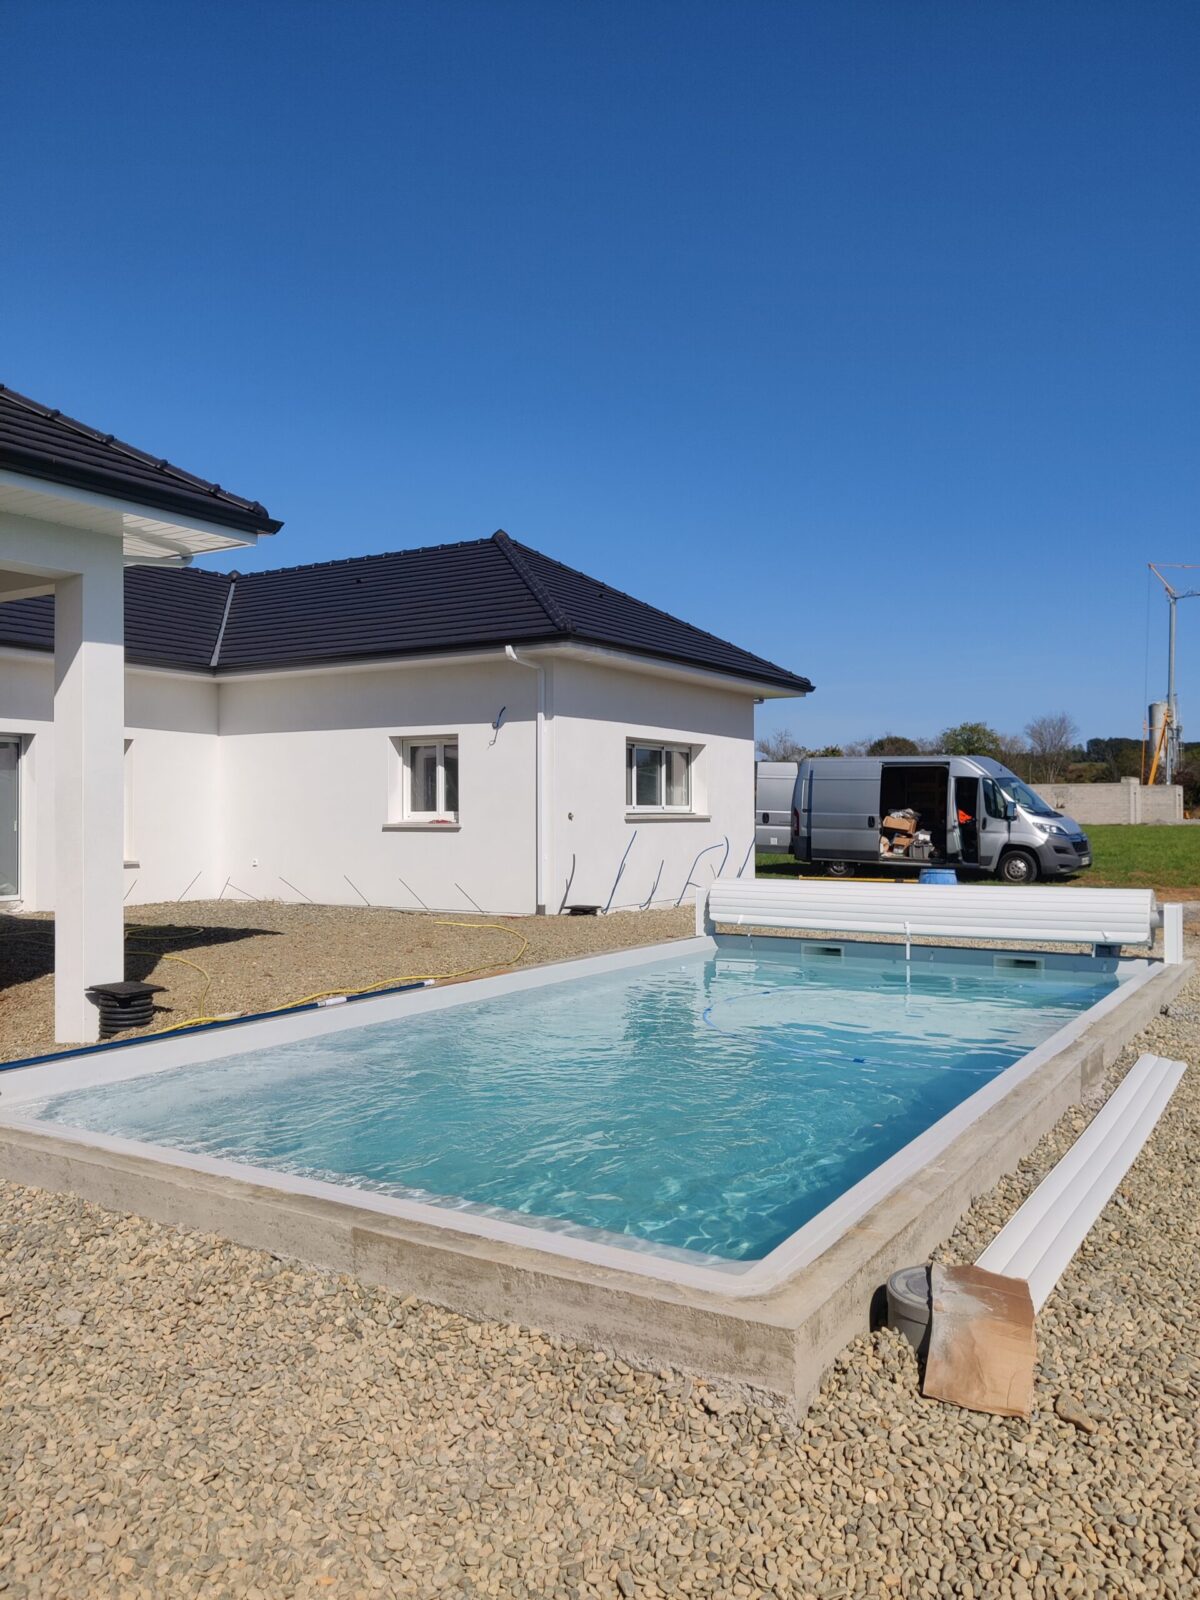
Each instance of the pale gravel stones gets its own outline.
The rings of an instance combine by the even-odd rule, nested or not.
[[[1039,1318],[1039,1369],[1032,1421],[990,1419],[921,1400],[910,1346],[887,1331],[858,1339],[839,1357],[808,1416],[793,1420],[768,1403],[665,1368],[653,1373],[538,1331],[468,1319],[198,1234],[174,1231],[51,1194],[0,1186],[0,1597],[153,1597],[432,1596],[666,1600],[676,1597],[926,1597],[930,1600],[1191,1597],[1200,1592],[1200,1218],[1195,1171],[1200,1138],[1200,984],[1128,1049],[1108,1085],[1147,1047],[1194,1063],[1153,1136]],[[961,1221],[940,1257],[971,1260],[1084,1126],[1088,1112],[1075,1109]],[[1055,1412],[1062,1395],[1088,1414],[1092,1435]]]
[[[1068,1391],[1062,1391],[1055,1401],[1054,1408],[1057,1416],[1089,1435],[1094,1434],[1098,1429],[1098,1424],[1086,1410]]]

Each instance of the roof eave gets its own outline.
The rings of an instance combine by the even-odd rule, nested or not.
[[[621,648],[574,634],[532,644],[530,648],[540,653],[550,653],[589,659],[598,663],[634,671],[650,671],[691,681],[700,678],[711,684],[764,698],[789,698],[807,696],[816,687],[808,680],[797,675],[748,672],[744,673],[701,663],[671,654]]]
[[[216,495],[175,491],[166,485],[152,494],[119,475],[107,473],[100,469],[85,469],[55,458],[6,446],[0,449],[0,467],[42,481],[101,494],[116,500],[148,509],[192,516],[238,532],[259,535],[272,535],[282,528],[283,522],[247,507],[243,510]]]
[[[328,671],[369,670],[399,665],[469,664],[492,658],[505,647],[502,639],[452,646],[442,650],[427,648],[411,652],[347,654],[343,656],[211,666],[185,665],[166,657],[149,655],[130,647],[126,652],[127,665],[157,671],[172,671],[221,680],[241,680]],[[779,681],[768,677],[737,674],[664,656],[617,649],[562,635],[513,636],[508,641],[539,655],[564,656],[631,672],[646,672],[683,681],[702,681],[711,686],[767,699],[803,697],[815,687],[805,679]],[[3,647],[17,652],[50,653],[52,645],[30,642]]]

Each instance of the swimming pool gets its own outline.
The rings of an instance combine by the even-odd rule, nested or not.
[[[136,1066],[24,1101],[21,1116],[126,1148],[169,1150],[210,1169],[273,1174],[293,1185],[356,1191],[364,1201],[524,1230],[642,1263],[745,1275],[835,1214],[845,1223],[847,1196],[868,1202],[897,1172],[905,1153],[928,1148],[1002,1093],[1002,1080],[1132,980],[1144,963],[920,947],[909,962],[896,946],[740,937],[591,962],[581,971],[471,996],[463,990],[414,997],[387,1019],[243,1050],[225,1039],[222,1057],[139,1071]]]

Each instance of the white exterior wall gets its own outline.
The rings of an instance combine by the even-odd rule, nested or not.
[[[127,673],[125,774],[127,783],[126,900],[131,904],[215,897],[220,887],[214,868],[220,843],[221,809],[218,727],[218,684],[202,679],[132,670]]]
[[[219,682],[223,841],[220,875],[231,880],[230,890],[264,898],[419,908],[462,912],[525,913],[534,911],[534,760],[535,674],[506,662],[499,651],[494,659],[466,664],[402,665],[366,670],[331,670]],[[460,827],[395,827],[400,818],[397,760],[392,740],[454,735],[459,743]],[[492,727],[502,707],[506,708],[499,730]]]
[[[562,658],[555,659],[552,672],[552,848],[547,910],[558,911],[563,903],[617,908],[677,903],[688,880],[707,884],[716,875],[753,877],[754,771],[753,694]],[[630,814],[626,806],[626,744],[631,739],[694,746],[692,814]]]
[[[126,903],[133,904],[179,899],[196,872],[204,871],[188,898],[207,897],[216,893],[215,870],[219,832],[217,721],[217,684],[201,679],[131,670],[126,671],[125,709],[128,839],[133,852],[124,871]],[[28,911],[53,909],[54,833],[53,659],[48,656],[7,653],[0,667],[0,734],[19,734],[23,743],[20,774],[21,838],[21,907]]]
[[[497,654],[482,660],[213,680],[130,668],[126,679],[126,770],[131,789],[126,904],[220,897],[274,899],[523,915],[535,910],[536,849],[535,792],[537,674]],[[546,654],[534,657],[546,668],[546,909],[583,903],[620,908],[677,903],[688,880],[753,875],[753,693]],[[22,904],[25,909],[53,909],[53,665],[48,657],[6,652],[0,667],[0,732],[26,736],[22,765]],[[459,743],[460,827],[401,827],[394,740],[452,735]],[[625,793],[625,749],[629,738],[688,745],[696,749],[691,815],[628,814]]]

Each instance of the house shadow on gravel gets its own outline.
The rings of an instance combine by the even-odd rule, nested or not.
[[[208,947],[214,947],[244,940],[279,935],[279,929],[189,924],[149,924],[126,923],[125,979],[144,982],[165,954],[184,955]],[[29,918],[0,913],[0,990],[53,974],[54,967],[54,918]]]

